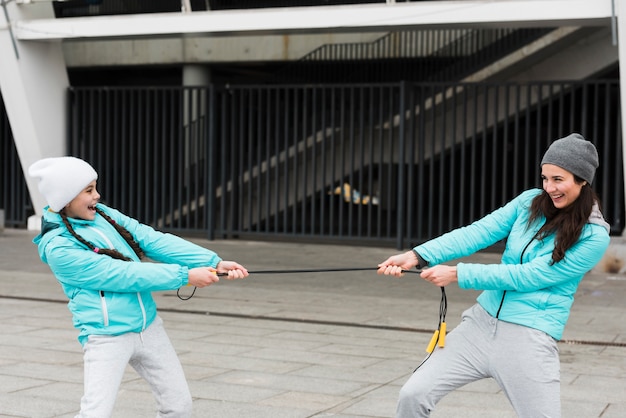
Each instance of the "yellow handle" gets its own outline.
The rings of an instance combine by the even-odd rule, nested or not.
[[[428,353],[432,353],[437,342],[439,334],[439,330],[435,330],[435,331],[426,349],[427,354]]]
[[[444,322],[442,322],[440,326],[439,339],[438,343],[439,347],[443,348],[445,344],[446,330],[446,323]]]

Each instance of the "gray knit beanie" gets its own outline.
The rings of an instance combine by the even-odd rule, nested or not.
[[[597,151],[594,145],[589,141],[585,140],[583,136],[577,133],[573,133],[565,137],[557,140],[553,142],[545,153],[541,162],[541,167],[545,164],[552,164],[560,167],[570,172],[591,184],[594,178],[595,172],[599,164],[599,159]]]

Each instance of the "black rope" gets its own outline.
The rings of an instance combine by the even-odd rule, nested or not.
[[[286,274],[309,273],[341,272],[354,271],[369,271],[378,270],[378,267],[357,268],[353,267],[351,268],[327,268],[305,269],[293,269],[271,270],[263,270],[249,271],[249,275],[256,274]],[[185,301],[191,299],[194,295],[198,287],[194,287],[193,292],[187,297],[180,296],[180,287],[177,291],[177,297],[180,299]],[[419,274],[422,270],[403,270],[402,273],[414,273]],[[217,273],[217,277],[223,277],[229,275],[226,273]]]
[[[437,343],[442,349],[445,343],[445,336],[447,331],[446,326],[445,320],[447,311],[447,297],[445,291],[445,287],[441,287],[441,295],[439,315],[439,322],[436,330],[427,349],[427,355],[418,366],[414,369],[413,373],[419,369],[431,356]]]

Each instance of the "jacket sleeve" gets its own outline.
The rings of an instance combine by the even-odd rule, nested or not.
[[[182,265],[145,262],[128,262],[97,254],[88,250],[75,241],[63,236],[56,236],[46,245],[45,252],[46,261],[57,279],[63,284],[77,288],[115,292],[127,292],[173,290],[187,284],[188,276],[188,268]]]
[[[215,252],[172,234],[164,233],[155,230],[150,226],[143,224],[132,218],[114,209],[106,207],[106,211],[113,219],[129,231],[133,236],[145,253],[147,257],[158,262],[178,264],[186,266],[190,268],[199,267],[216,267],[218,263],[222,260]]]
[[[461,288],[481,290],[512,290],[520,292],[529,292],[550,287],[574,280],[576,283],[601,260],[610,242],[610,238],[605,228],[599,225],[587,224],[579,241],[567,251],[564,259],[557,263],[551,265],[551,250],[522,264],[499,264],[487,265],[458,263],[457,268],[458,283]]]
[[[520,210],[527,210],[525,202],[532,193],[536,194],[536,191],[527,191],[500,208],[469,225],[451,231],[414,248],[430,265],[440,264],[448,261],[467,256],[486,248],[508,237]]]

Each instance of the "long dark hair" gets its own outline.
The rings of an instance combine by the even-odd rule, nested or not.
[[[131,262],[133,260],[114,249],[99,248],[76,233],[63,210],[60,213],[62,220],[69,232],[80,242],[91,250],[99,254],[109,255],[113,258]],[[111,224],[129,245],[140,259],[141,259],[145,256],[143,251],[128,230],[127,230],[116,222],[100,209],[96,207],[96,212]]]
[[[588,222],[594,203],[600,204],[597,196],[595,192],[587,182],[581,188],[580,194],[576,200],[566,207],[561,209],[555,207],[549,195],[545,190],[533,199],[530,210],[531,214],[529,220],[529,225],[540,218],[542,216],[546,218],[546,222],[539,230],[536,236],[540,239],[555,233],[555,246],[552,253],[552,264],[557,263],[563,259],[567,250],[575,244],[581,235],[583,227]],[[574,175],[575,183],[582,184],[584,180]]]

